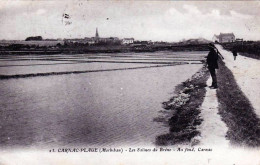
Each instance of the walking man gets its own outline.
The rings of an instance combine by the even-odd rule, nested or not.
[[[207,62],[209,71],[212,78],[212,85],[210,87],[211,89],[215,89],[218,88],[217,82],[216,71],[215,69],[218,69],[218,51],[214,50],[217,48],[213,45],[215,44],[210,43],[208,46],[210,51],[207,57]]]
[[[232,52],[234,57],[234,60],[236,60],[237,55],[237,51],[235,47],[234,47]]]

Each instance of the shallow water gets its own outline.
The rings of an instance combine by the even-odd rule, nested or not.
[[[162,108],[162,102],[168,100],[172,95],[175,86],[193,75],[203,65],[182,65],[157,68],[104,72],[91,73],[28,78],[4,80],[0,80],[0,107],[1,111],[0,146],[38,146],[42,147],[58,145],[75,146],[100,146],[145,145],[147,146],[154,145],[155,137],[160,134],[168,132],[168,128],[160,123],[152,121],[159,115]]]
[[[168,127],[162,125],[162,123],[154,122],[154,119],[161,115],[162,103],[172,97],[175,86],[189,78],[202,66],[201,64],[193,65],[186,65],[155,67],[156,66],[163,66],[160,62],[174,63],[178,61],[191,61],[195,59],[202,60],[206,52],[158,52],[154,53],[131,53],[97,54],[59,55],[39,55],[11,56],[0,56],[0,75],[24,75],[34,73],[39,77],[10,79],[0,80],[0,145],[4,147],[23,147],[34,146],[39,147],[56,146],[97,146],[154,145],[155,137],[160,134],[168,132]],[[41,73],[84,71],[90,71],[92,70],[98,71],[92,73],[61,75],[54,75],[45,77],[41,77]],[[124,70],[124,68],[133,68],[136,70]],[[114,63],[98,62],[99,61],[109,61]],[[88,63],[93,60],[97,62]],[[121,63],[126,61],[130,63]],[[113,71],[110,69],[119,69]]]
[[[0,75],[17,75],[30,74],[43,73],[58,72],[62,72],[81,71],[87,71],[100,70],[119,69],[129,68],[144,67],[157,66],[157,64],[144,64],[126,63],[71,63],[73,64],[68,64],[42,65],[20,66],[4,67],[0,67]]]
[[[204,59],[203,56],[205,56],[207,52],[168,52],[128,53],[94,54],[87,54],[65,55],[62,54],[56,55],[5,55],[0,56],[0,75],[22,75],[31,74],[59,72],[87,71],[91,71],[96,70],[100,71],[112,69],[120,69],[142,67],[146,67],[171,64],[175,65],[177,63],[201,63],[200,61]]]

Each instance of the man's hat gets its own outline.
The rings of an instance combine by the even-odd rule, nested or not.
[[[215,49],[213,48],[215,48],[214,44],[210,43],[209,42],[208,47]]]

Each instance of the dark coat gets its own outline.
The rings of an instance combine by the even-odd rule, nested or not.
[[[218,61],[217,63],[218,59],[218,56],[215,50],[213,49],[211,49],[207,57],[207,61],[208,67],[214,69],[218,69]]]
[[[237,51],[235,50],[232,51],[233,55],[233,56],[237,56]]]

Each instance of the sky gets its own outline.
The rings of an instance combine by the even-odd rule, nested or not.
[[[65,1],[57,0],[59,1],[43,0],[39,1],[35,0],[0,0],[0,39],[15,40],[23,40],[29,36],[42,36],[44,39],[49,38],[75,38],[94,37],[97,26],[100,37],[117,37],[121,38],[132,37],[138,40],[164,41],[173,42],[185,39],[198,38],[203,38],[211,40],[214,34],[233,32],[237,38],[242,38],[245,40],[260,40],[260,1],[164,1],[148,1],[130,1],[120,0],[100,1],[83,0]],[[66,19],[63,14],[67,14]]]

